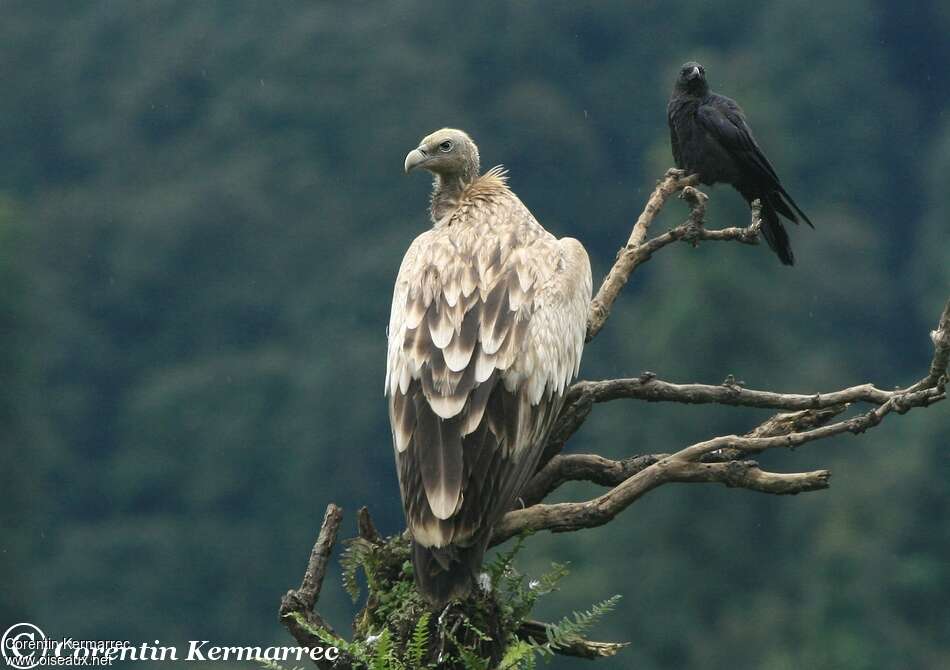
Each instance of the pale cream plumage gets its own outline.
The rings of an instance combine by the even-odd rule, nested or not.
[[[386,389],[407,523],[416,543],[432,550],[442,569],[449,569],[455,553],[441,548],[472,548],[479,564],[492,525],[508,509],[536,466],[567,386],[579,370],[591,292],[591,272],[586,252],[576,239],[555,239],[536,220],[507,185],[504,171],[497,167],[461,187],[432,229],[418,236],[405,255],[397,277],[388,332]]]

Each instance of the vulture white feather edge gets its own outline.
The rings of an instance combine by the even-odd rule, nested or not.
[[[508,186],[501,167],[467,180],[435,165],[430,168],[436,176],[433,209],[434,227],[417,237],[406,252],[397,276],[388,331],[387,371],[385,384],[404,511],[414,545],[413,558],[418,589],[435,606],[468,594],[483,557],[494,524],[513,506],[520,491],[535,470],[569,384],[579,371],[592,288],[590,265],[586,251],[576,239],[558,239],[543,228]],[[444,129],[426,138],[418,151],[428,157],[427,145],[445,147],[444,134],[455,133],[451,148],[470,139],[463,132]],[[477,147],[471,145],[477,175]]]

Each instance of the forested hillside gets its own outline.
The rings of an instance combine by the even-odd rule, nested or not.
[[[712,88],[740,100],[784,182],[817,227],[790,229],[798,264],[783,268],[765,246],[680,245],[658,255],[639,272],[583,361],[583,378],[627,376],[649,369],[670,380],[718,383],[730,373],[754,387],[806,394],[871,381],[886,389],[925,374],[935,322],[950,289],[950,78],[950,7],[937,1],[898,4],[885,0],[546,3],[170,2],[140,2],[5,2],[0,10],[0,376],[3,510],[1,622],[33,621],[52,637],[291,644],[275,617],[280,595],[298,582],[326,503],[369,507],[384,533],[403,526],[382,386],[392,282],[405,248],[428,224],[426,178],[402,176],[403,157],[423,135],[445,125],[467,129],[480,145],[483,167],[504,163],[515,191],[550,230],[578,238],[588,247],[598,284],[657,179],[671,166],[665,104],[681,62],[703,61]],[[776,498],[711,486],[670,486],[654,492],[609,526],[568,536],[538,535],[522,559],[526,570],[544,571],[552,560],[569,561],[572,573],[540,614],[555,618],[620,592],[625,597],[594,637],[631,641],[631,648],[596,667],[641,669],[950,668],[950,411],[943,404],[871,431],[760,458],[777,471],[829,466],[835,474],[830,491]],[[715,434],[746,431],[767,415],[764,411],[626,402],[599,408],[568,448],[615,457],[674,449]],[[709,226],[746,225],[749,214],[738,194],[722,186],[709,190]],[[320,610],[345,631],[353,607],[335,580],[324,588]],[[681,221],[687,208],[671,202],[655,229]],[[596,489],[574,484],[559,495],[578,498]]]

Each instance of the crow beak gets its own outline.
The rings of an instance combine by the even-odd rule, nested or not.
[[[701,73],[700,72],[699,68],[694,66],[690,74],[690,79],[694,79],[699,77]]]
[[[426,151],[421,147],[413,150],[408,153],[405,160],[404,167],[405,173],[407,174],[415,168],[427,161],[429,157]]]

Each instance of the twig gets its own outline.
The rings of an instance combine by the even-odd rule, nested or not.
[[[363,506],[357,511],[357,524],[359,537],[373,544],[378,544],[384,541],[375,526],[367,507]]]
[[[942,373],[932,374],[908,388],[885,391],[867,383],[827,393],[803,394],[787,394],[745,388],[731,378],[719,385],[697,384],[678,384],[658,379],[653,372],[645,372],[638,377],[593,381],[578,381],[571,387],[540,462],[539,471],[552,458],[560,452],[564,445],[588,418],[593,404],[622,399],[634,399],[652,402],[672,402],[686,404],[717,404],[768,409],[799,410],[822,410],[857,402],[881,405],[893,397],[936,384]],[[950,344],[943,350],[941,345],[931,367],[933,371],[942,363],[946,371],[946,356],[950,356]],[[939,341],[950,340],[950,336],[941,336]]]
[[[288,591],[281,600],[279,611],[279,619],[303,648],[326,647],[324,642],[310,632],[307,628],[326,631],[330,634],[336,636],[332,628],[313,608],[318,600],[330,555],[333,549],[343,514],[342,509],[331,502],[327,507],[318,537],[312,549],[308,565],[299,589]],[[350,667],[349,661],[342,656],[333,662],[325,659],[313,661],[321,669],[343,670]],[[307,623],[307,627],[300,624],[296,615],[301,616]]]
[[[877,389],[873,384],[863,384],[827,393],[803,394],[788,394],[744,388],[734,382],[717,385],[699,384],[678,384],[658,379],[650,373],[645,373],[639,377],[598,381],[581,381],[574,384],[569,391],[566,403],[575,403],[583,397],[596,404],[624,398],[644,400],[651,402],[674,402],[688,404],[718,404],[772,409],[795,410],[820,409],[848,403],[859,402],[882,404],[899,392]]]
[[[790,494],[827,488],[830,473],[824,470],[804,473],[783,474],[764,472],[753,462],[706,463],[698,461],[687,461],[675,454],[666,457],[639,472],[604,494],[586,502],[576,503],[541,504],[507,513],[494,531],[491,544],[496,545],[524,532],[544,530],[555,532],[574,531],[606,524],[643,495],[661,485],[673,482],[714,482],[769,493]]]
[[[529,507],[542,501],[555,490],[568,481],[587,481],[604,486],[615,486],[670,455],[663,453],[635,456],[617,461],[590,454],[555,455],[529,482],[519,499],[524,506]],[[777,414],[768,419],[748,433],[745,437],[766,437],[784,435],[821,426],[846,409],[847,405],[842,404],[826,409]],[[721,463],[743,459],[755,450],[723,449],[705,454],[702,460],[709,463]],[[792,493],[797,491],[773,491],[779,493]]]
[[[615,486],[660,460],[670,454],[656,454],[636,456],[617,461],[590,454],[555,455],[542,469],[538,471],[525,487],[520,498],[526,508],[542,501],[552,492],[568,481],[588,481],[605,486]]]
[[[758,238],[761,227],[761,204],[759,200],[753,201],[751,209],[751,224],[747,227],[735,227],[708,231],[704,226],[705,213],[708,196],[694,187],[698,182],[697,175],[684,176],[683,170],[670,169],[658,183],[636,223],[625,246],[620,249],[615,262],[592,301],[588,321],[586,341],[591,341],[601,330],[610,314],[613,304],[636,268],[651,258],[654,252],[677,241],[688,241],[695,247],[702,241],[733,241],[753,245],[758,244]],[[690,214],[685,222],[660,235],[645,242],[647,230],[671,195],[679,191],[681,197],[690,206]]]
[[[699,182],[696,175],[684,176],[683,171],[670,169],[658,183],[633,228],[627,243],[618,253],[617,259],[591,303],[586,339],[588,342],[594,338],[603,326],[609,316],[613,304],[622,290],[634,268],[644,260],[639,258],[638,249],[645,239],[647,231],[652,222],[670,196],[688,186],[692,186]]]
[[[559,646],[554,649],[555,653],[566,656],[589,659],[595,659],[613,656],[630,643],[602,642],[597,642],[578,637],[569,644]],[[530,620],[525,620],[517,632],[518,638],[543,644],[549,641],[547,635],[548,625],[538,621]]]
[[[654,373],[645,372],[638,377],[595,381],[578,381],[570,388],[539,465],[539,471],[558,453],[589,416],[593,405],[620,399],[636,399],[651,402],[673,402],[687,404],[718,404],[769,409],[800,410],[821,410],[834,408],[856,402],[882,404],[895,395],[909,390],[884,391],[868,383],[828,393],[804,394],[786,394],[744,388],[731,378],[719,385],[697,384],[677,384],[658,379]]]
[[[896,395],[879,407],[862,415],[814,429],[776,437],[742,437],[733,435],[717,437],[691,446],[675,454],[687,460],[692,460],[708,453],[723,449],[736,449],[748,452],[756,452],[774,448],[794,448],[813,441],[845,433],[860,434],[878,425],[886,415],[895,411],[901,415],[916,407],[925,407],[946,398],[945,393],[939,388],[929,388],[914,392]]]
[[[934,346],[934,354],[927,376],[908,390],[914,391],[923,388],[936,387],[943,387],[947,384],[948,366],[950,366],[950,300],[949,298],[938,321],[937,329],[931,332],[930,336]]]

